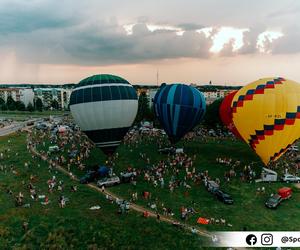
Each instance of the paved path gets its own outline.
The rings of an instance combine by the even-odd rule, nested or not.
[[[170,217],[162,215],[160,215],[160,220],[170,224],[178,224],[182,226],[185,229],[191,232],[191,231],[193,227],[189,225],[185,224],[182,223]],[[112,197],[114,200],[119,199],[123,200],[123,198],[106,189],[103,192],[99,187],[94,184],[90,183],[91,184],[87,184],[87,186],[104,195],[108,195]],[[150,217],[155,217],[156,219],[157,214],[152,211],[148,209],[138,205],[134,203],[130,203],[130,208],[135,211],[141,213],[147,211]],[[64,168],[62,166],[56,165],[56,168],[61,172],[67,175],[71,178],[77,181],[79,181],[79,179],[75,176],[70,176],[70,173]],[[194,228],[197,229],[197,234],[201,236],[208,237],[212,238],[212,234],[195,226]],[[48,158],[42,155],[38,152],[32,147],[30,147],[30,151],[35,155],[40,157],[43,161],[48,161]],[[29,128],[25,131],[30,132]]]
[[[6,136],[15,132],[21,129],[28,127],[27,124],[33,122],[35,122],[39,120],[39,118],[35,118],[35,119],[28,120],[23,122],[13,122],[11,125],[0,128],[0,137],[5,136]]]
[[[8,126],[6,126],[2,128],[0,128],[0,136],[5,136],[15,132],[20,129],[24,127],[24,124],[20,122],[16,122],[18,123],[14,123]]]

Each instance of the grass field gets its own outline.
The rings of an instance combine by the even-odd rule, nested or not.
[[[26,149],[26,134],[0,138],[0,152],[4,152],[5,158],[1,160],[0,164],[6,166],[6,170],[0,171],[0,249],[200,249],[203,244],[203,239],[164,223],[159,223],[154,219],[145,219],[139,214],[131,211],[125,215],[117,215],[117,205],[108,203],[102,195],[84,185],[80,185],[77,192],[71,192],[71,185],[77,184],[55,170],[49,171],[46,163],[33,158]],[[34,201],[30,198],[27,186],[30,181],[30,175],[35,175],[36,179],[33,183],[39,195],[43,194],[48,195],[50,201],[49,205],[43,205],[38,201]],[[56,191],[49,194],[47,182],[54,174],[57,180],[64,180],[64,192]],[[25,202],[30,204],[31,208],[15,207],[14,196],[21,191],[24,195]],[[69,199],[66,208],[59,208],[58,200],[61,193]],[[23,231],[22,225],[24,221],[29,222],[28,231]],[[100,205],[102,209],[93,211],[88,209],[95,205]],[[30,162],[29,168],[24,167],[24,162]],[[13,195],[7,193],[8,188],[12,191]],[[12,172],[10,168],[11,164],[16,172]],[[11,152],[5,153],[8,148]]]
[[[189,190],[183,187],[177,189],[171,194],[167,187],[163,189],[158,186],[157,188],[143,180],[143,176],[139,177],[136,188],[130,184],[124,184],[110,188],[112,191],[121,196],[130,199],[132,193],[137,191],[140,197],[143,191],[148,191],[152,193],[152,202],[156,202],[158,205],[163,202],[165,206],[173,209],[176,219],[180,219],[180,206],[193,207],[198,213],[190,217],[187,222],[192,225],[196,225],[197,217],[202,217],[220,219],[225,219],[228,225],[206,225],[201,227],[208,230],[225,231],[246,229],[255,231],[262,230],[299,230],[298,222],[300,221],[300,192],[293,184],[273,183],[254,183],[243,182],[237,177],[227,183],[223,180],[224,172],[229,170],[231,167],[216,163],[216,157],[230,157],[234,160],[241,160],[241,165],[237,170],[238,174],[246,164],[252,163],[258,177],[263,166],[259,159],[247,145],[240,141],[229,139],[219,140],[212,138],[205,141],[200,139],[186,143],[184,147],[187,154],[193,156],[195,153],[197,157],[194,165],[198,171],[203,171],[208,170],[210,175],[214,178],[218,177],[221,181],[221,188],[232,195],[234,199],[234,205],[226,205],[215,199],[216,198],[206,191],[203,184],[199,185],[188,183],[193,187]],[[139,153],[145,153],[150,159],[150,165],[168,157],[157,153],[157,145],[154,138],[146,138],[136,146],[121,145],[118,150],[119,156],[114,170],[117,174],[125,170],[130,166],[140,169],[145,168],[147,164],[141,158]],[[283,186],[291,186],[294,193],[292,199],[284,202],[275,210],[268,209],[263,205],[271,193],[276,193],[278,189]],[[105,162],[105,155],[97,149],[94,149],[90,157],[86,162],[87,165],[102,164]],[[266,192],[263,194],[256,194],[257,187],[265,187]],[[146,207],[149,201],[142,199],[138,199],[137,203]],[[84,175],[78,169],[71,170],[78,175]],[[165,178],[165,184],[172,177],[168,174]],[[283,157],[282,163],[289,160]]]
[[[37,111],[32,112],[26,111],[0,111],[0,118],[3,118],[12,119],[16,121],[24,121],[33,118],[48,117],[51,115],[53,116],[62,115],[66,113],[68,113],[68,111],[45,111],[41,112]]]
[[[9,145],[11,149],[10,158],[2,160],[1,164],[14,164],[19,172],[17,176],[11,173],[0,172],[0,200],[2,205],[0,209],[0,245],[8,248],[25,246],[29,249],[47,248],[58,249],[72,248],[77,249],[117,248],[124,249],[170,249],[176,247],[176,249],[200,249],[203,245],[204,239],[189,234],[164,223],[159,223],[152,219],[143,219],[139,213],[131,212],[127,215],[118,215],[116,206],[107,202],[102,196],[84,185],[79,185],[79,190],[75,193],[69,191],[73,181],[54,171],[49,172],[47,163],[37,160],[33,160],[26,150],[24,134],[11,137]],[[227,183],[223,180],[224,171],[228,171],[230,167],[215,162],[217,157],[230,157],[234,160],[241,160],[241,165],[236,169],[238,174],[246,164],[252,163],[258,176],[262,166],[258,157],[243,143],[237,140],[208,138],[204,140],[198,139],[184,143],[185,152],[190,156],[197,155],[194,165],[198,171],[209,171],[210,176],[220,178],[222,189],[231,194],[234,199],[234,205],[226,205],[222,203],[206,191],[203,184],[196,185],[189,183],[193,187],[188,190],[182,187],[178,188],[172,193],[166,188],[155,187],[139,176],[136,188],[131,184],[122,184],[109,189],[129,201],[133,192],[137,192],[140,198],[143,191],[148,191],[152,193],[151,203],[156,202],[159,212],[162,212],[160,205],[163,201],[165,206],[173,209],[175,219],[180,220],[180,206],[192,207],[198,212],[188,218],[187,223],[195,226],[198,217],[225,219],[227,225],[197,225],[201,228],[211,231],[251,230],[256,231],[295,231],[299,230],[298,223],[300,219],[300,191],[292,184],[243,182],[237,177]],[[147,137],[134,146],[130,145],[121,145],[118,150],[119,155],[113,170],[118,174],[129,166],[141,169],[147,167],[146,162],[140,157],[140,153],[145,153],[150,159],[150,165],[157,163],[160,159],[167,159],[166,155],[158,154],[156,139]],[[58,208],[58,199],[61,194],[57,191],[49,195],[51,203],[46,207],[37,202],[31,201],[26,188],[30,174],[36,174],[39,178],[33,185],[37,186],[40,194],[48,193],[46,181],[54,175],[65,183],[64,195],[70,199],[65,209]],[[292,186],[294,194],[291,199],[282,203],[276,210],[265,209],[264,202],[271,193],[276,193],[278,188],[283,186]],[[15,208],[13,198],[6,193],[7,188],[12,189],[15,194],[21,190],[25,195],[27,201],[32,204],[31,208]],[[103,164],[107,158],[99,149],[94,148],[90,156],[85,162],[89,166],[96,164]],[[0,152],[7,148],[9,138],[1,138],[0,143]],[[23,232],[22,226],[23,221],[29,221],[29,231]],[[37,150],[46,150],[51,143],[46,139],[45,146],[39,145]],[[148,201],[138,198],[137,204],[148,207]],[[92,211],[87,208],[98,204],[102,206],[101,210]],[[71,171],[80,177],[85,173],[72,167]],[[266,190],[265,194],[257,194],[256,189],[263,186]],[[24,161],[32,161],[32,166],[27,169],[24,168]],[[166,174],[165,181],[167,184],[171,176]],[[284,156],[281,162],[290,161]],[[14,152],[19,152],[19,156],[14,156]]]
[[[201,141],[188,142],[185,147],[185,151],[190,155],[197,154],[196,166],[197,170],[201,171],[208,170],[211,176],[220,178],[221,182],[221,188],[232,195],[234,199],[234,205],[226,205],[217,200],[214,196],[207,192],[203,185],[196,186],[192,184],[192,189],[187,191],[184,187],[177,189],[171,194],[167,188],[161,189],[160,187],[154,188],[153,185],[146,182],[140,176],[137,187],[127,184],[112,187],[112,191],[129,199],[133,192],[151,191],[152,195],[152,200],[157,200],[164,203],[166,207],[171,207],[175,213],[175,217],[179,219],[180,206],[188,207],[193,206],[198,213],[188,219],[188,223],[195,224],[199,216],[209,218],[224,219],[233,227],[217,225],[206,225],[201,227],[206,229],[219,231],[242,230],[244,229],[256,231],[261,230],[295,230],[299,230],[298,222],[300,222],[300,192],[293,184],[273,183],[249,183],[243,182],[237,177],[229,183],[223,181],[224,171],[230,169],[230,167],[216,163],[216,157],[230,157],[236,160],[241,160],[243,164],[237,171],[242,171],[243,166],[251,162],[255,162],[254,167],[259,178],[262,165],[258,157],[252,152],[248,146],[241,142],[229,140],[217,141],[212,139],[207,142]],[[157,146],[155,142],[151,142],[147,143],[143,142],[139,147],[130,149],[126,146],[121,146],[118,152],[120,156],[116,164],[115,171],[118,172],[125,171],[128,165],[138,168],[145,167],[145,162],[139,158],[139,152],[145,152],[154,163],[166,157],[157,153]],[[284,186],[292,186],[294,194],[292,199],[284,202],[275,210],[266,209],[264,203],[271,193],[276,193],[278,188]],[[94,154],[89,160],[89,164],[103,162],[104,158],[100,158],[98,150],[95,150]],[[264,186],[266,190],[265,194],[256,194],[257,188]],[[139,199],[136,203],[146,206],[148,202],[143,199]],[[169,179],[165,179],[167,184]]]

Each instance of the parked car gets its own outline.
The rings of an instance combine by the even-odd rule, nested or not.
[[[97,172],[95,171],[89,171],[81,178],[80,179],[80,183],[83,184],[87,184],[93,181],[97,178]]]
[[[47,130],[47,128],[48,128],[46,124],[42,123],[38,123],[36,126],[36,129],[41,130]]]
[[[293,145],[287,149],[290,151],[298,152],[299,150],[298,146],[294,145]]]
[[[171,148],[163,148],[158,150],[159,153],[166,154],[175,154],[176,150],[175,152],[176,149],[173,147],[169,147]]]
[[[282,201],[285,200],[290,199],[292,196],[292,189],[289,187],[283,187],[279,189],[277,194],[273,195],[271,195],[268,199],[265,204],[267,208],[277,208]]]
[[[74,158],[78,155],[79,151],[78,150],[75,150],[71,151],[68,155],[69,158]]]
[[[49,146],[48,151],[50,153],[55,153],[60,151],[59,147],[56,145],[52,146]]]
[[[218,189],[219,191],[219,185],[214,181],[207,181],[206,187],[208,191],[214,194],[215,194]]]
[[[122,173],[120,174],[121,182],[123,183],[127,183],[131,181],[131,179],[135,177],[135,173],[133,172],[124,172],[126,173]]]
[[[216,196],[218,200],[222,201],[225,204],[233,204],[233,200],[231,196],[228,194],[220,190],[217,190],[215,193]]]
[[[105,178],[98,180],[97,185],[99,187],[105,186],[103,187],[113,186],[119,184],[120,184],[120,178],[117,176],[113,176],[115,177]]]
[[[171,147],[169,148],[164,148],[157,150],[160,152],[158,153],[167,154],[177,154],[185,152],[183,150],[183,148],[179,148]]]
[[[30,121],[26,123],[26,126],[33,126],[34,124],[34,122],[32,121]]]
[[[280,204],[282,202],[282,198],[279,194],[275,194],[275,195],[270,196],[265,203],[265,206],[269,208],[277,208]]]
[[[292,174],[286,174],[282,177],[282,181],[285,182],[289,183],[290,182],[298,182],[299,184],[300,180],[300,177],[291,175]]]

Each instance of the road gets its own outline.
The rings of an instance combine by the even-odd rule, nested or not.
[[[28,127],[27,124],[32,122],[34,123],[41,120],[40,118],[35,118],[26,121],[20,122],[13,122],[11,125],[0,128],[0,137],[5,136],[6,136],[26,127]]]
[[[0,136],[5,136],[15,132],[20,129],[22,129],[25,125],[26,127],[26,123],[24,122],[15,122],[11,124],[11,125],[3,127],[4,128],[0,128]]]

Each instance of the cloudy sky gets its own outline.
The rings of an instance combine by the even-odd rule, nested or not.
[[[156,83],[157,71],[159,72],[159,82],[179,82],[203,84],[209,81],[218,84],[244,84],[265,76],[283,76],[300,82],[300,0],[262,0],[258,1],[246,0],[97,0],[0,0],[0,83],[7,83],[54,83],[77,82],[83,78],[93,74],[104,73],[118,74],[133,83]]]

